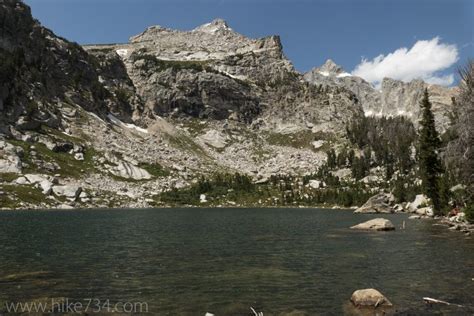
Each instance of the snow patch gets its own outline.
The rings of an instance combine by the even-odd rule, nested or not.
[[[339,75],[338,73],[337,78],[341,78],[351,76],[353,76],[349,73],[345,72],[340,74]]]
[[[327,77],[330,75],[329,72],[325,71],[319,71],[320,74]]]
[[[203,24],[205,25],[202,25],[196,29],[193,30],[193,32],[200,31],[200,32],[211,33],[211,34],[216,33],[222,30],[226,30],[231,31],[233,30],[223,21],[214,21],[214,22]]]
[[[107,116],[112,123],[116,125],[130,129],[133,129],[142,133],[148,134],[148,133],[147,129],[142,128],[133,124],[125,123],[121,121],[117,118],[111,114],[108,114]]]
[[[117,49],[116,52],[121,58],[125,58],[128,54],[128,49]]]

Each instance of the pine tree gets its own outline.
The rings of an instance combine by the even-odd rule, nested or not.
[[[440,201],[439,178],[442,168],[441,162],[438,156],[438,152],[441,142],[435,127],[435,122],[433,114],[431,110],[431,106],[427,89],[425,89],[423,98],[420,103],[423,112],[421,122],[420,120],[419,150],[418,154],[420,171],[423,185],[423,191],[432,201],[435,214],[440,214],[442,210],[441,199]]]

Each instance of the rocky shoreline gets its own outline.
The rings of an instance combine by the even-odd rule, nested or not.
[[[375,201],[381,201],[380,194],[370,198],[368,202],[359,208],[355,207],[345,207],[340,205],[298,206],[267,206],[263,205],[255,206],[233,205],[222,205],[214,206],[211,208],[234,209],[276,209],[322,209],[333,210],[352,211],[356,214],[413,214],[407,218],[411,220],[424,220],[429,219],[435,221],[434,225],[447,227],[450,231],[456,231],[462,233],[466,236],[471,236],[474,232],[474,223],[469,223],[462,212],[452,216],[439,216],[429,215],[424,208],[416,208],[413,212],[413,205],[417,204],[411,204],[412,210],[410,212],[410,204],[400,210],[400,204],[390,208],[386,205],[380,205],[370,209],[367,204],[371,204]],[[64,204],[56,208],[36,208],[32,207],[20,208],[0,208],[0,212],[5,211],[61,211],[68,210],[75,211],[94,210],[98,211],[109,210],[121,210],[126,209],[130,211],[144,209],[170,209],[177,208],[182,209],[186,208],[193,209],[198,209],[204,207],[191,205],[180,206],[166,205],[160,205],[159,207],[143,206],[138,206],[134,204],[111,208],[107,207],[82,207],[76,208],[67,204]],[[390,226],[388,229],[374,229],[377,230],[391,230]],[[360,229],[371,229],[369,228],[361,227]],[[70,191],[66,188],[60,190]],[[386,197],[391,195],[383,193]],[[421,198],[416,199],[421,201]],[[386,211],[379,211],[382,209]]]

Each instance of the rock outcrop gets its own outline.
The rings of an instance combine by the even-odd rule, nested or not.
[[[102,115],[113,109],[111,105],[117,103],[116,98],[106,90],[100,81],[99,75],[95,67],[97,59],[89,54],[80,46],[57,36],[49,30],[41,26],[39,22],[33,18],[29,7],[21,1],[13,0],[5,0],[0,3],[0,59],[2,63],[0,70],[0,102],[1,106],[0,129],[9,132],[8,126],[21,131],[38,129],[42,125],[46,125],[52,128],[61,128],[63,117],[60,108],[67,104],[80,105],[83,109]]]
[[[411,213],[415,213],[418,209],[419,208],[425,207],[429,205],[431,203],[430,202],[429,198],[422,194],[418,195],[417,194],[414,201],[407,204],[406,209],[407,211]]]
[[[0,173],[21,173],[22,169],[22,164],[19,156],[23,153],[22,149],[12,145],[4,141],[0,140]]]
[[[63,185],[61,186],[55,186],[52,188],[52,192],[56,195],[60,197],[64,197],[71,200],[75,201],[78,198],[82,191],[82,187],[75,185]]]
[[[110,172],[116,176],[128,179],[139,180],[144,180],[151,179],[151,175],[145,170],[134,165],[128,162],[123,161],[119,161],[116,166],[112,167]]]
[[[216,120],[232,119],[249,124],[260,118],[259,126],[271,129],[289,123],[298,126],[299,130],[305,129],[307,124],[320,125],[323,131],[337,131],[354,115],[361,114],[361,110],[356,104],[355,96],[349,91],[338,87],[331,87],[323,91],[307,85],[285,56],[279,36],[271,36],[259,39],[250,39],[232,30],[225,21],[219,19],[190,31],[181,31],[155,26],[130,39],[130,43],[118,45],[93,45],[85,47],[88,52],[108,64],[115,64],[118,55],[121,59],[131,82],[126,85],[129,92],[135,91],[139,99],[143,102],[145,115],[158,115],[168,117],[191,117]]]
[[[393,205],[395,201],[395,197],[391,194],[385,193],[380,193],[371,197],[364,205],[357,209],[356,209],[354,213],[394,213],[395,209]]]

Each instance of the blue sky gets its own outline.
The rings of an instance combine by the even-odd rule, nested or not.
[[[452,73],[470,57],[474,57],[474,0],[277,0],[46,0],[25,0],[32,8],[34,16],[57,34],[80,43],[103,43],[126,42],[130,36],[140,33],[149,25],[160,25],[183,30],[190,29],[219,17],[225,19],[233,29],[249,37],[260,37],[276,34],[281,36],[286,55],[299,71],[306,71],[330,58],[350,72],[354,70],[364,57],[368,60],[357,74],[367,76],[373,82],[386,71],[393,77],[400,76],[402,80],[419,76],[426,79],[430,76],[437,80]],[[410,49],[420,40],[430,41],[427,49],[432,49],[428,57],[412,60],[425,46],[421,45],[418,50],[410,53]],[[417,65],[427,63],[426,69],[397,73],[400,63]],[[389,59],[372,60],[383,53],[384,57],[402,47],[407,47],[407,52],[400,51]],[[435,65],[428,65],[443,54],[447,59]]]

